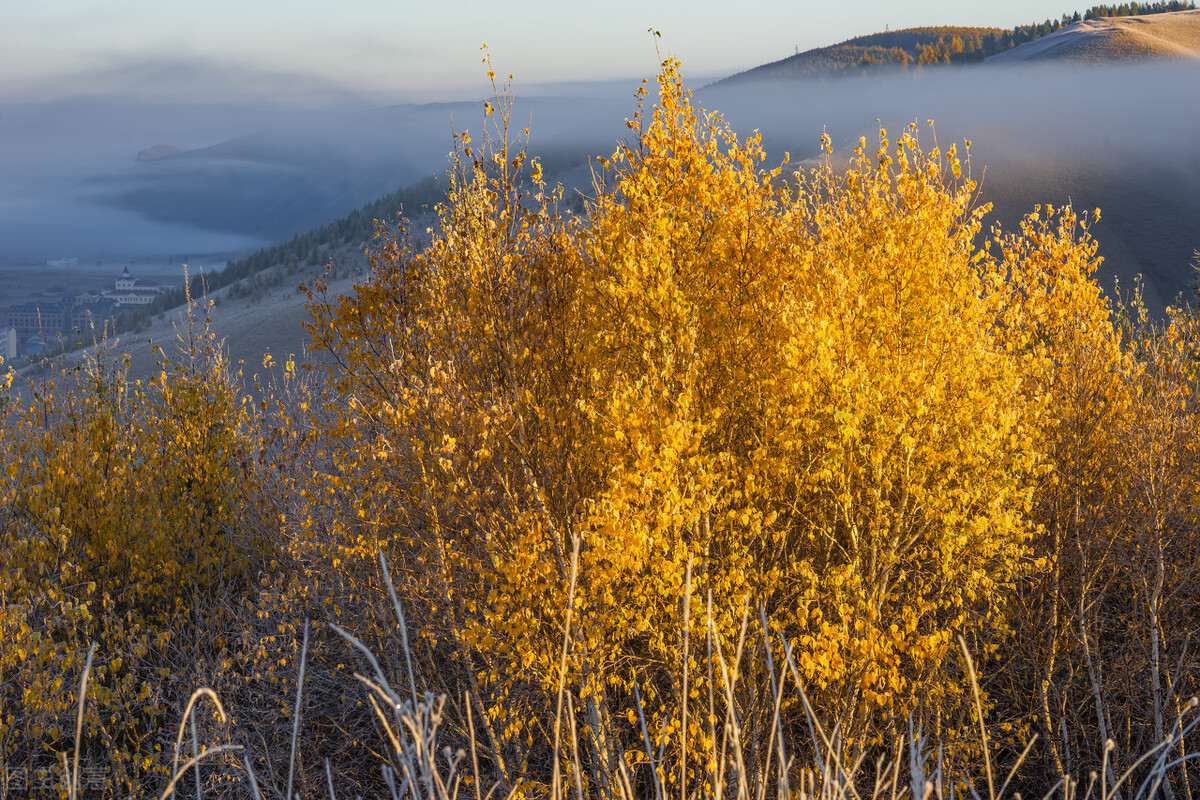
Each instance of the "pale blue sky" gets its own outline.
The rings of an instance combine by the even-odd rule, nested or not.
[[[927,24],[1010,26],[1055,17],[1074,9],[1057,0],[978,2],[967,0],[861,0],[712,2],[708,0],[614,0],[601,4],[535,0],[404,0],[342,0],[337,4],[312,0],[41,0],[37,2],[4,2],[0,17],[0,98],[77,92],[94,83],[114,91],[140,81],[158,92],[173,79],[168,66],[179,63],[196,72],[210,71],[214,84],[244,89],[277,86],[285,73],[321,78],[327,91],[346,86],[373,102],[479,97],[484,87],[478,46],[487,41],[498,72],[515,74],[519,85],[553,81],[639,77],[654,73],[657,61],[648,28],[661,30],[663,52],[680,56],[688,77],[717,77],[790,55],[796,47],[806,49],[885,29]],[[158,83],[148,77],[158,69]]]

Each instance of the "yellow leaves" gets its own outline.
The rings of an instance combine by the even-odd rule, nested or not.
[[[694,109],[673,61],[660,75],[658,103],[629,120],[638,142],[599,161],[610,189],[587,206],[586,224],[568,225],[541,192],[528,196],[520,171],[541,188],[543,170],[503,133],[471,153],[471,137],[461,133],[450,195],[429,248],[417,253],[385,239],[368,282],[323,318],[346,366],[317,454],[333,464],[301,490],[329,518],[330,540],[305,554],[351,582],[382,540],[403,564],[405,597],[428,621],[427,641],[464,643],[482,680],[516,719],[545,712],[540,703],[557,690],[573,539],[582,539],[565,681],[576,698],[640,688],[657,699],[673,695],[686,668],[693,692],[707,686],[703,669],[681,665],[681,598],[692,566],[692,636],[712,622],[716,644],[736,647],[744,608],[763,608],[770,626],[791,644],[823,716],[866,721],[848,737],[882,736],[872,720],[901,719],[923,698],[933,713],[953,712],[962,695],[939,665],[954,631],[987,638],[1004,615],[1008,593],[1027,562],[1032,492],[1045,473],[1041,433],[1059,344],[1105,326],[1088,276],[1095,252],[1067,215],[1032,216],[1018,235],[997,237],[999,258],[976,246],[982,214],[956,151],[923,153],[913,129],[869,152],[865,138],[845,171],[825,162],[785,185],[766,168],[759,138],[739,139],[719,118]],[[486,130],[506,124],[508,109],[485,105]],[[859,690],[872,715],[849,708]],[[655,700],[650,715],[666,715],[665,701]]]
[[[14,414],[5,420],[4,461],[20,467],[7,475],[2,491],[8,523],[0,538],[5,568],[0,574],[0,591],[8,603],[28,608],[38,619],[37,629],[22,631],[0,648],[0,666],[14,655],[39,671],[5,678],[32,690],[20,698],[5,691],[5,698],[32,721],[59,714],[69,699],[80,667],[78,653],[91,640],[102,644],[94,675],[97,703],[106,710],[110,735],[136,741],[135,732],[146,720],[139,705],[166,676],[147,662],[150,652],[162,652],[172,638],[158,627],[166,622],[178,626],[181,605],[189,608],[218,581],[224,590],[239,579],[252,538],[245,529],[229,540],[227,533],[250,520],[246,510],[256,486],[249,472],[254,447],[222,354],[201,330],[191,330],[188,349],[175,364],[165,362],[158,378],[134,390],[127,385],[124,360],[99,356],[71,379],[43,394],[38,415]],[[181,601],[180,586],[188,586],[189,598]]]

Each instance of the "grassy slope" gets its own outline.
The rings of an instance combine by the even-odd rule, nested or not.
[[[1118,17],[1081,21],[1040,39],[992,56],[988,61],[998,63],[1023,63],[1057,61],[1104,63],[1151,58],[1178,57],[1200,58],[1200,11],[1181,11],[1177,12],[1135,17]]]

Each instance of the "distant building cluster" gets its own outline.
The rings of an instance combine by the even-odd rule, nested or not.
[[[94,325],[98,327],[128,308],[149,304],[170,287],[147,283],[131,277],[127,266],[112,288],[58,299],[11,305],[0,313],[0,353],[7,361],[40,356],[56,334],[77,331],[87,331]],[[51,266],[70,266],[66,263],[76,259],[60,259],[46,263]]]
[[[137,280],[131,277],[127,266],[121,276],[115,282],[114,288],[97,293],[89,293],[77,296],[75,302],[82,305],[92,305],[112,302],[113,308],[119,310],[125,307],[149,304],[168,287],[152,284]]]

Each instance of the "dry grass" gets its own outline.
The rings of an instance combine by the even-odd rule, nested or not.
[[[600,753],[597,759],[618,765],[607,781],[592,780],[597,766],[584,763],[582,754],[594,752],[598,743],[577,720],[578,699],[560,684],[552,750],[553,772],[549,785],[531,793],[519,778],[511,788],[492,783],[480,768],[479,753],[487,748],[468,711],[467,720],[451,720],[446,695],[416,691],[404,612],[381,556],[382,571],[402,637],[408,692],[396,690],[373,652],[350,632],[331,626],[371,669],[353,675],[365,696],[364,712],[375,718],[382,796],[391,800],[506,800],[544,795],[553,800],[732,800],[932,800],[1018,798],[1019,772],[1035,741],[999,771],[987,728],[975,667],[965,642],[960,639],[963,664],[973,692],[979,757],[972,772],[948,768],[942,745],[932,742],[909,720],[908,734],[870,759],[864,756],[845,762],[837,725],[823,724],[812,712],[790,647],[777,665],[766,650],[765,675],[774,712],[765,758],[750,751],[761,744],[741,727],[734,700],[741,677],[752,673],[741,655],[710,648],[708,659],[728,703],[708,752],[668,756],[647,727],[645,710],[636,701],[632,709],[640,720],[645,759],[635,768],[627,752]],[[206,794],[199,764],[210,763],[236,780],[225,783],[224,797],[234,785],[245,798],[301,798],[295,786],[308,648],[307,620],[296,683],[286,787],[263,784],[252,767],[251,746],[227,743],[205,746],[197,737],[196,714],[201,703],[211,703],[216,717],[225,723],[227,714],[215,692],[205,687],[193,692],[176,734],[170,778],[156,796],[161,800],[185,796],[200,798]],[[1184,752],[1184,741],[1200,722],[1192,699],[1165,739],[1119,775],[1108,775],[1108,760],[1084,779],[1063,778],[1037,792],[1045,800],[1145,800],[1176,797],[1167,780],[1200,757],[1200,752]],[[81,680],[74,759],[62,755],[62,794],[69,800],[81,797],[79,746],[91,663],[91,652]],[[792,741],[781,724],[780,710],[787,701],[798,701],[806,711],[809,741]],[[338,800],[338,776],[327,757],[323,765],[324,791],[330,800]],[[448,726],[467,731],[469,751],[440,744]],[[708,765],[702,776],[672,781],[672,776],[690,775],[683,759]],[[563,673],[573,638],[568,615],[562,655]],[[764,618],[762,631],[743,630],[743,635],[769,635]],[[191,748],[183,760],[185,738]]]

